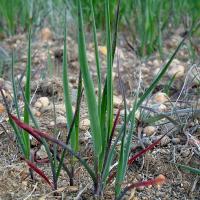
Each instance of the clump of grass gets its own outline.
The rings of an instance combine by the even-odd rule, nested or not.
[[[119,15],[120,0],[117,3],[117,13],[114,33],[112,36],[110,14],[110,0],[104,0],[104,7],[106,26],[107,65],[106,78],[102,92],[101,89],[101,70],[97,45],[97,41],[93,2],[90,0],[90,6],[92,13],[94,41],[98,80],[98,102],[95,94],[94,85],[90,72],[90,68],[87,59],[86,51],[85,34],[83,22],[83,9],[81,0],[77,0],[78,28],[78,37],[79,57],[80,71],[76,110],[73,115],[68,82],[67,54],[66,37],[66,26],[64,35],[63,66],[63,81],[66,110],[66,123],[68,126],[68,133],[64,142],[57,139],[47,133],[41,132],[33,116],[29,107],[29,95],[31,94],[25,91],[25,97],[24,99],[28,116],[30,116],[36,128],[32,128],[27,124],[22,122],[19,117],[13,116],[7,108],[8,116],[19,141],[23,143],[22,147],[26,149],[26,143],[23,142],[24,133],[18,133],[16,130],[16,125],[30,134],[45,146],[48,156],[50,162],[53,179],[53,189],[56,190],[58,178],[62,168],[66,171],[69,177],[71,186],[73,185],[74,173],[74,156],[86,170],[90,176],[93,182],[94,191],[94,195],[100,198],[103,194],[105,189],[111,180],[116,176],[115,185],[115,195],[116,199],[121,199],[127,191],[134,187],[147,186],[163,182],[163,179],[155,179],[132,184],[132,185],[122,190],[122,184],[126,175],[128,165],[130,165],[138,158],[155,147],[165,135],[152,144],[147,147],[137,154],[130,158],[129,157],[132,137],[136,130],[135,114],[137,110],[149,96],[153,91],[166,72],[174,58],[184,42],[186,37],[181,42],[169,59],[169,60],[163,67],[151,84],[140,97],[137,95],[129,115],[126,111],[126,98],[122,82],[120,77],[120,86],[125,110],[124,121],[115,139],[114,132],[120,116],[120,107],[115,118],[113,112],[113,75],[112,70],[117,38],[117,31]],[[82,93],[82,79],[83,82],[91,128],[91,135],[93,151],[93,166],[89,165],[78,153],[78,130],[80,106],[80,101]],[[49,183],[45,175],[33,165],[28,162],[28,165]],[[114,173],[111,173],[111,167],[114,161],[118,163]],[[119,157],[116,156],[116,147],[119,142],[120,144]],[[69,159],[70,169],[64,165],[64,159]],[[63,147],[61,157],[57,150],[57,146]],[[52,150],[46,140],[52,142],[55,148]],[[58,166],[56,160],[60,161]],[[66,153],[71,156],[66,157]],[[126,128],[129,124],[130,128]],[[118,68],[120,67],[118,61]]]
[[[17,128],[13,123],[12,120],[9,120],[11,125],[13,128],[15,132],[19,146],[20,146],[21,151],[26,158],[26,159],[30,159],[30,143],[29,134],[26,133],[22,134],[22,130]],[[30,99],[30,89],[31,79],[30,81],[31,75],[31,29],[29,30],[28,45],[28,56],[26,70],[26,75],[25,94],[25,98],[29,105]],[[12,70],[11,76],[13,92],[13,99],[16,110],[17,115],[20,120],[20,110],[18,102],[18,93],[16,81],[14,77],[14,51],[12,54],[12,66],[11,70]],[[26,107],[25,106],[23,118],[25,123],[29,124],[29,113]],[[9,111],[8,108],[7,106],[7,111]],[[4,101],[6,100],[4,96]]]

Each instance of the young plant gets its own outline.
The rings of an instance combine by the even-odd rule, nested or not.
[[[31,24],[29,28],[28,46],[28,58],[26,68],[26,75],[25,92],[25,96],[28,103],[29,105],[30,101],[31,89],[30,90],[31,82]],[[29,134],[27,133],[22,134],[23,142],[25,145],[25,154],[26,159],[29,159],[30,155],[30,141]],[[27,109],[27,107],[25,107],[24,110],[24,122],[27,124],[29,124],[29,113]]]
[[[115,190],[115,195],[116,199],[121,199],[128,189],[135,187],[152,185],[163,181],[163,179],[155,179],[138,183],[133,183],[130,187],[126,187],[123,191],[121,187],[125,177],[128,165],[132,164],[135,160],[156,146],[164,136],[137,154],[130,158],[129,158],[132,136],[135,132],[135,115],[136,111],[143,103],[153,91],[158,83],[166,72],[175,56],[182,45],[186,37],[181,42],[175,51],[154,80],[141,97],[136,97],[136,99],[133,103],[133,108],[127,116],[126,111],[126,105],[125,94],[121,80],[120,83],[121,91],[123,98],[125,113],[124,121],[115,139],[114,135],[120,114],[120,107],[115,118],[113,112],[113,88],[112,69],[115,51],[117,36],[117,31],[119,16],[120,0],[118,0],[118,6],[114,34],[112,39],[111,30],[109,0],[104,0],[104,4],[106,31],[107,61],[106,82],[105,80],[103,94],[102,91],[98,91],[98,104],[97,102],[94,87],[94,83],[91,76],[86,54],[86,47],[83,23],[82,4],[82,0],[77,0],[78,20],[78,36],[79,58],[80,70],[82,75],[79,79],[78,99],[80,98],[82,93],[81,84],[81,79],[83,79],[84,88],[91,127],[91,136],[93,148],[93,167],[90,166],[85,160],[81,158],[77,151],[78,137],[76,130],[74,129],[78,127],[79,118],[80,100],[78,100],[74,117],[73,116],[71,108],[71,103],[69,94],[67,65],[66,52],[66,31],[65,35],[63,61],[63,80],[67,113],[67,119],[69,130],[65,143],[46,133],[40,131],[22,122],[8,111],[9,119],[34,137],[45,146],[51,165],[53,176],[53,183],[57,182],[60,171],[63,166],[63,162],[65,158],[66,152],[76,158],[86,170],[91,177],[94,185],[94,195],[100,198],[103,194],[104,190],[111,179],[116,175]],[[63,150],[58,167],[55,167],[52,157],[53,152],[46,142],[47,140],[63,148]],[[93,31],[94,37],[98,79],[98,88],[101,88],[101,70],[99,62],[99,57],[97,49],[97,41],[95,23],[93,21]],[[114,159],[117,159],[117,168],[113,176],[111,173],[111,169]],[[119,152],[119,157],[116,156],[116,145],[120,142],[121,146]],[[94,21],[93,1],[90,1],[90,5]],[[70,178],[73,178],[73,171],[67,171]],[[73,169],[73,162],[71,162],[72,166]]]
[[[135,113],[137,109],[151,93],[165,73],[176,54],[182,44],[184,40],[183,40],[170,59],[144,94],[134,104],[134,108],[127,117],[127,121],[125,121],[113,145],[110,144],[113,139],[113,135],[112,133],[114,129],[115,131],[116,121],[113,124],[113,105],[112,100],[113,96],[112,81],[112,67],[114,55],[114,51],[112,49],[111,41],[116,41],[116,38],[111,39],[110,20],[109,5],[109,1],[105,0],[105,14],[106,26],[107,60],[107,76],[102,97],[102,106],[100,116],[98,119],[98,107],[96,101],[94,90],[93,82],[89,72],[89,68],[86,55],[86,49],[83,26],[83,21],[81,1],[79,0],[77,2],[78,7],[79,45],[79,57],[80,67],[83,75],[83,79],[90,120],[91,126],[91,134],[93,143],[94,153],[94,160],[95,180],[97,181],[94,185],[95,194],[98,196],[102,196],[103,190],[106,186],[110,171],[110,168],[115,157],[115,149],[117,142],[121,141],[121,149],[119,153],[120,157],[118,163],[118,169],[116,175],[117,176],[116,183],[116,198],[120,195],[121,188],[121,184],[124,179],[126,173],[132,135],[134,131],[135,117]],[[126,128],[126,124],[131,122],[131,128],[127,133]],[[147,150],[150,150],[154,146],[150,146]]]

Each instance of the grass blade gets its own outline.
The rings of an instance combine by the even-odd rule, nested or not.
[[[81,100],[83,91],[82,88],[82,82],[81,73],[80,71],[79,78],[78,92],[77,96],[76,105],[75,113],[74,114],[73,119],[69,128],[68,135],[66,140],[66,144],[69,144],[69,141],[71,137],[72,132],[74,125],[74,124],[79,125],[79,122],[76,120],[79,120],[79,116],[80,108]],[[79,126],[77,126],[77,129],[79,129]],[[78,143],[78,140],[77,141]]]
[[[15,105],[16,111],[18,118],[20,118],[19,109],[19,107],[17,97],[17,92],[15,80],[14,75],[14,52],[12,52],[12,63],[11,67],[12,81],[12,86],[14,99],[14,103]]]
[[[76,103],[76,107],[77,109],[75,111],[75,117],[76,115],[75,122],[75,130],[77,137],[79,134],[79,126],[80,116],[81,100],[83,92],[82,85],[82,75],[80,70],[79,74],[79,78],[78,89]],[[79,140],[79,137],[75,138],[78,140],[75,142],[79,143],[78,138]]]
[[[92,15],[92,19],[93,31],[93,37],[95,50],[95,54],[96,64],[97,70],[98,86],[98,109],[99,115],[100,117],[101,109],[101,67],[99,57],[100,59],[98,48],[98,44],[96,30],[95,18],[94,11],[93,2],[94,1],[90,0],[90,7]]]
[[[126,151],[126,148],[129,149],[129,145],[126,145],[126,121],[127,123],[126,103],[125,91],[121,78],[121,76],[119,68],[119,57],[117,57],[117,61],[118,75],[119,79],[120,91],[122,95],[124,104],[124,120],[125,128],[124,126],[123,133],[121,143],[120,155],[118,163],[117,172],[116,180],[115,191],[115,195],[118,196],[120,191],[120,187],[121,187],[120,183],[123,179],[125,175],[126,169],[126,162],[127,164],[126,157],[129,156],[125,154],[127,153],[128,155],[129,151]]]
[[[66,14],[65,16],[65,20],[64,37],[64,41],[63,58],[63,81],[64,95],[65,103],[66,115],[68,126],[72,123],[73,115],[71,99],[70,94],[69,88],[68,73],[67,55],[67,42],[66,23]],[[73,150],[76,151],[78,150],[78,142],[77,144],[78,139],[78,135],[76,135],[75,130],[74,128],[73,128],[71,136],[70,143],[72,147]]]
[[[77,0],[78,6],[78,23],[79,31],[78,35],[79,51],[79,59],[81,71],[82,73],[86,96],[89,114],[89,116],[91,124],[92,133],[92,137],[94,145],[95,156],[97,160],[98,163],[99,159],[102,149],[102,141],[101,134],[100,123],[98,115],[98,108],[97,106],[95,94],[93,82],[90,75],[87,58],[86,55],[86,49],[84,33],[83,26],[83,20],[81,2],[80,0]]]
[[[190,167],[190,166],[179,164],[174,164],[184,170],[189,171],[191,173],[195,174],[200,175],[200,169]]]
[[[113,63],[112,54],[111,37],[110,19],[110,15],[109,0],[105,0],[105,11],[106,29],[106,37],[107,55],[107,74],[106,72],[107,78],[107,99],[107,138],[106,136],[108,142],[108,140],[112,129],[113,119],[113,88],[112,71],[112,61]]]
[[[29,105],[30,99],[31,90],[30,87],[31,71],[31,24],[29,27],[29,31],[28,48],[28,57],[26,69],[26,77],[25,92],[25,96],[28,103]],[[29,159],[30,153],[30,143],[29,134],[25,132],[24,131],[23,137],[22,135],[25,144],[26,156],[27,159]],[[26,107],[24,109],[24,123],[30,124],[29,123],[29,113]]]
[[[114,32],[112,44],[112,62],[113,62],[115,54],[117,39],[118,30],[119,20],[119,16],[120,10],[121,0],[118,0],[117,3],[116,17],[115,20]]]
[[[113,126],[109,140],[108,145],[107,143],[107,147],[105,153],[104,163],[104,167],[105,169],[105,165],[107,161],[108,157],[108,153],[110,149],[111,144],[113,136],[114,136],[114,132],[116,128],[120,115],[120,113],[121,109],[119,108],[115,119],[114,122]]]
[[[80,106],[82,94],[83,90],[81,90],[82,84],[81,85],[82,80],[81,77],[81,73],[80,71],[79,80],[78,93],[77,97],[76,108],[72,122],[69,129],[68,134],[66,141],[67,146],[69,143],[70,138],[72,131],[74,127],[75,126],[76,126],[76,123],[79,125],[79,116]],[[67,150],[65,150],[67,149],[63,150],[61,157],[61,161],[57,169],[57,179],[59,175],[61,170],[62,165],[64,160],[64,156],[65,156]],[[74,128],[80,129],[79,128],[79,126],[78,126]],[[70,178],[72,178],[71,176]]]
[[[26,148],[24,143],[23,142],[23,138],[21,136],[21,132],[15,124],[12,119],[12,118],[9,117],[9,122],[11,125],[16,135],[18,143],[19,143],[19,147],[20,147],[21,151],[25,156],[26,154]],[[10,113],[8,104],[6,100],[6,98],[1,88],[0,87],[0,91],[3,98],[4,103],[6,107],[6,110],[8,115],[8,117]]]
[[[150,124],[155,123],[155,122],[165,118],[169,120],[170,122],[176,126],[180,126],[180,124],[175,120],[167,115],[160,113],[162,114],[158,114],[152,117],[149,117],[143,121],[146,121],[144,122]]]

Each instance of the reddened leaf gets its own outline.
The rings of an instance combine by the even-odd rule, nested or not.
[[[24,160],[31,169],[33,170],[46,181],[46,184],[47,182],[49,186],[50,185],[53,189],[53,185],[50,181],[49,178],[45,175],[43,171],[38,168],[34,163],[28,160],[24,159]]]

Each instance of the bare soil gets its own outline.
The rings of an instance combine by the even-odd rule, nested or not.
[[[200,143],[199,120],[199,112],[192,112],[191,110],[199,109],[198,98],[198,91],[199,85],[197,81],[195,83],[195,77],[191,78],[190,72],[194,66],[186,47],[182,47],[176,58],[179,62],[178,65],[184,66],[184,72],[173,84],[169,91],[169,97],[170,101],[162,103],[154,99],[155,95],[165,87],[170,79],[170,73],[166,74],[144,106],[159,111],[160,104],[165,106],[164,112],[169,113],[172,109],[175,114],[170,115],[177,123],[185,125],[180,130],[173,123],[168,120],[160,120],[155,123],[149,125],[156,127],[156,131],[152,134],[148,135],[143,131],[148,124],[141,115],[138,120],[137,131],[132,140],[133,151],[130,153],[133,155],[140,150],[150,144],[166,132],[168,132],[167,137],[155,148],[129,167],[124,186],[134,182],[146,180],[153,178],[161,174],[165,176],[167,180],[165,184],[161,186],[155,186],[133,190],[126,195],[126,199],[130,199],[134,200],[139,199],[153,200],[162,199],[200,199],[200,180],[198,175],[192,174],[177,167],[175,163],[187,165],[200,169]],[[38,175],[34,175],[34,180],[30,179],[27,165],[20,159],[22,155],[19,152],[12,129],[8,123],[7,116],[4,111],[0,117],[1,122],[0,131],[0,199],[4,200],[17,199],[93,199],[92,190],[92,182],[88,175],[80,164],[76,162],[74,186],[69,186],[69,181],[66,173],[62,171],[58,187],[58,194],[56,197],[49,187]],[[33,111],[39,122],[41,129],[55,135],[54,131],[53,98],[55,103],[56,113],[56,132],[62,140],[66,137],[65,110],[63,97],[62,76],[62,57],[63,39],[52,38],[45,41],[38,35],[32,43],[32,100],[31,104]],[[145,59],[138,58],[135,54],[128,46],[122,36],[119,37],[119,42],[116,53],[119,60],[120,75],[117,70],[117,61],[114,62],[114,71],[113,78],[115,89],[114,94],[115,112],[120,105],[122,99],[118,80],[119,74],[125,86],[128,108],[130,108],[134,100],[134,95],[140,82],[140,91],[141,93],[148,87],[158,71],[167,60],[182,38],[177,30],[172,37],[168,38],[164,41],[164,58],[162,61],[157,53],[152,56]],[[16,55],[14,71],[17,78],[22,78],[22,85],[24,81],[23,75],[26,67],[27,51],[27,40],[25,35],[17,35],[1,42],[0,47],[9,54],[14,50]],[[69,36],[68,41],[69,76],[73,104],[75,107],[79,70],[77,46],[76,42]],[[80,139],[81,143],[80,154],[88,160],[88,162],[92,162],[91,142],[89,125],[87,122],[88,117],[84,95],[81,107],[81,112]],[[7,95],[11,105],[12,88],[10,76],[11,69],[10,62],[4,60],[3,75],[0,83]],[[92,43],[88,42],[88,60],[91,67],[91,74],[96,83],[97,76],[95,66],[94,49]],[[99,48],[101,57],[103,78],[105,79],[106,59],[105,47],[103,45]],[[103,199],[114,199],[114,182],[107,187]],[[39,108],[34,105],[40,97],[47,97],[49,101],[48,105]],[[42,169],[51,177],[49,164],[39,164],[38,166]],[[143,108],[141,112],[147,119],[154,114],[148,109]],[[38,148],[32,139],[33,151]],[[189,109],[191,112],[178,112],[185,109]],[[23,108],[23,101],[19,98],[19,103]],[[177,114],[174,110],[174,106],[178,110]],[[197,66],[196,76],[199,76]],[[42,157],[41,151],[37,156]],[[52,61],[50,65],[48,59]],[[123,121],[123,115],[120,120]],[[5,54],[4,58],[8,59]]]

